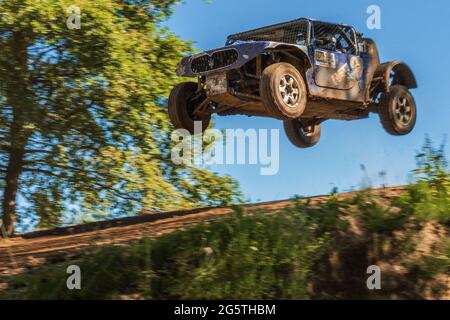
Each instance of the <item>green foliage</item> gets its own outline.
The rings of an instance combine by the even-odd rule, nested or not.
[[[439,245],[441,246],[437,250],[441,253],[438,255],[428,256],[423,259],[425,272],[430,276],[433,276],[439,274],[446,273],[450,273],[450,239],[448,239]]]
[[[376,200],[370,192],[365,191],[356,196],[353,203],[357,205],[358,213],[364,221],[366,226],[371,233],[376,233],[390,235],[395,231],[402,229],[410,216],[401,210],[392,210],[392,206],[384,207],[379,205]]]
[[[408,187],[408,192],[401,200],[399,204],[405,213],[413,215],[418,219],[423,221],[430,220],[435,220],[444,223],[450,223],[450,173],[447,168],[447,163],[445,156],[443,144],[438,150],[433,146],[431,141],[427,137],[422,151],[416,156],[417,162],[417,168],[414,172],[418,181]]]
[[[403,199],[380,205],[369,191],[363,191],[353,198],[342,200],[333,195],[326,203],[314,204],[305,200],[295,199],[291,206],[280,212],[254,212],[244,214],[238,207],[232,217],[180,231],[152,240],[144,240],[139,243],[125,246],[101,248],[94,252],[86,253],[75,261],[43,268],[26,275],[21,275],[12,280],[2,298],[65,299],[108,299],[129,296],[151,299],[295,299],[316,298],[389,298],[391,293],[397,296],[422,298],[430,288],[436,295],[446,291],[445,285],[434,280],[436,276],[446,274],[450,271],[450,244],[448,240],[437,241],[426,255],[418,254],[417,248],[421,243],[421,223],[414,218],[414,213],[406,212],[395,204],[402,204]],[[406,266],[408,273],[393,274],[388,272],[384,276],[382,292],[368,292],[365,284],[366,266],[380,262]],[[70,291],[66,287],[66,269],[69,264],[78,264],[82,271],[82,289]],[[355,219],[364,236],[354,234],[348,219]],[[399,239],[397,231],[403,234]]]
[[[184,54],[192,52],[192,42],[182,41],[159,23],[170,16],[175,0],[138,1],[100,0],[95,1],[73,0],[10,0],[0,2],[0,44],[2,51],[0,59],[0,186],[4,189],[4,173],[12,152],[25,151],[21,164],[19,193],[27,200],[28,208],[19,208],[19,213],[23,218],[26,214],[40,217],[39,227],[54,226],[72,214],[68,209],[90,214],[91,219],[99,216],[108,217],[132,213],[142,209],[158,209],[165,210],[183,207],[230,204],[241,198],[236,183],[228,177],[221,177],[204,169],[175,166],[170,159],[170,124],[167,116],[166,99],[170,90],[178,80],[175,75],[176,64]],[[74,12],[66,11],[73,5],[80,7],[80,29],[69,29],[65,23]],[[199,191],[198,186],[208,182],[208,189]]]
[[[226,299],[293,299],[307,298],[306,286],[311,276],[313,265],[325,252],[328,235],[318,232],[317,224],[308,220],[305,212],[295,207],[276,215],[256,214],[248,217],[237,211],[232,218],[164,236],[154,241],[146,240],[138,244],[124,247],[112,247],[104,248],[93,254],[87,254],[79,260],[71,263],[79,265],[82,271],[82,290],[69,291],[65,286],[66,265],[44,269],[35,274],[22,276],[15,280],[14,286],[19,287],[27,285],[26,291],[22,297],[44,299],[69,298],[98,299],[113,298],[119,295],[138,293],[145,298],[166,299],[186,298],[205,299],[219,298]]]
[[[338,232],[345,230],[348,226],[347,222],[342,220],[341,217],[344,212],[346,207],[345,203],[339,200],[336,194],[332,194],[325,203],[321,205],[319,210],[314,210],[313,213],[308,215],[308,219],[312,221],[316,225],[321,233],[326,233],[330,234]],[[307,203],[304,208],[305,211],[310,205]]]

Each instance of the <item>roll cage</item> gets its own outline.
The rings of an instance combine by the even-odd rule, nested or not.
[[[340,24],[335,24],[303,18],[294,20],[268,26],[252,30],[231,35],[227,37],[226,45],[230,45],[240,41],[268,41],[308,46],[313,45],[319,48],[326,49],[332,49],[341,50],[345,49],[346,52],[356,55],[359,53],[358,42],[358,35],[355,29],[351,26]],[[332,38],[335,38],[337,48],[333,48]],[[343,42],[347,43],[347,48],[343,48]]]

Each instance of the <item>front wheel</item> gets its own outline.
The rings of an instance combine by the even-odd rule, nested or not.
[[[296,67],[288,63],[276,63],[265,68],[261,77],[260,86],[260,94],[267,111],[268,115],[272,116],[276,118],[286,120],[299,118],[305,109],[307,101],[307,91],[305,82],[302,76]]]
[[[300,148],[307,148],[311,147],[315,145],[319,142],[321,134],[321,128],[320,124],[315,124],[311,125],[306,123],[300,119],[296,119],[294,120],[284,120],[284,126],[285,132],[291,143]]]
[[[193,82],[187,82],[179,84],[173,88],[170,94],[168,104],[168,111],[170,120],[176,129],[186,129],[192,134],[196,133],[195,130],[195,122],[200,122],[203,132],[208,127],[211,119],[211,115],[206,115],[202,118],[194,116],[193,112],[206,98],[206,93],[203,91],[198,92],[198,84]]]
[[[392,85],[388,94],[383,94],[380,101],[379,110],[380,121],[387,132],[393,135],[405,135],[411,132],[415,126],[417,113],[415,101],[408,88],[400,85]]]

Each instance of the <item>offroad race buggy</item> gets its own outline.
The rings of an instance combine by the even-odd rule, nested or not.
[[[316,144],[320,138],[322,122],[329,119],[351,120],[367,118],[370,112],[378,113],[384,129],[392,135],[406,135],[413,129],[416,121],[416,105],[410,90],[418,86],[410,68],[402,61],[392,61],[381,64],[375,42],[359,33],[351,26],[321,22],[304,18],[229,36],[225,47],[185,57],[177,66],[177,76],[198,77],[198,82],[185,82],[174,87],[169,98],[169,114],[171,121],[176,128],[183,128],[194,134],[194,121],[201,121],[203,131],[208,127],[212,114],[227,115],[239,114],[272,117],[283,121],[286,134],[293,144],[302,148],[310,147]]]

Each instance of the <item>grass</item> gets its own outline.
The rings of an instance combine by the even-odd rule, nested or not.
[[[94,253],[87,254],[71,264],[78,264],[82,270],[83,290],[68,291],[66,287],[66,265],[57,267],[44,268],[36,274],[20,276],[15,281],[14,286],[28,288],[22,293],[24,298],[39,299],[109,299],[125,294],[139,293],[143,298],[164,299],[209,299],[218,298],[276,299],[280,298],[297,299],[307,298],[306,285],[310,278],[313,265],[324,253],[329,236],[327,232],[319,231],[316,223],[308,218],[300,205],[276,215],[264,215],[245,216],[238,210],[231,218],[164,236],[154,241],[144,240],[140,243],[123,247],[111,247],[103,248]]]

